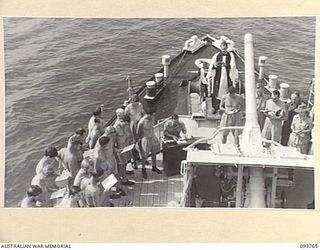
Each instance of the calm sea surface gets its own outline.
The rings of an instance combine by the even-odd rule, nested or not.
[[[286,17],[282,18],[169,19],[90,19],[60,18],[4,18],[4,25],[6,121],[5,160],[5,206],[12,207],[18,206],[35,172],[35,166],[42,156],[46,147],[53,144],[60,148],[66,146],[67,139],[77,127],[86,127],[92,110],[101,104],[105,105],[104,117],[109,118],[127,96],[126,75],[131,74],[135,88],[139,86],[161,67],[161,54],[177,55],[187,39],[194,35],[202,36],[208,34],[218,38],[223,35],[230,37],[242,55],[244,34],[249,31],[253,34],[255,42],[255,57],[262,55],[269,56],[267,72],[278,75],[280,82],[288,82],[293,89],[301,91],[306,100],[308,92],[308,83],[314,77],[315,45],[315,17]]]

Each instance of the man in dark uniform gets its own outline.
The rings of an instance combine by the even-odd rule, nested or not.
[[[300,105],[302,101],[300,97],[300,93],[297,91],[295,91],[295,92],[291,94],[291,102],[287,104],[288,119],[284,121],[282,127],[281,144],[287,146],[288,144],[290,133],[292,132],[291,128],[292,120],[293,122],[293,117],[297,114],[295,111],[296,108]]]

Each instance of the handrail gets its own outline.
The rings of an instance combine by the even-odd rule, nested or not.
[[[216,130],[215,131],[212,136],[211,138],[201,138],[191,144],[185,148],[183,149],[186,151],[198,144],[202,142],[208,141],[214,139],[221,131],[228,130],[242,130],[245,128],[242,126],[232,126],[228,127],[223,127]]]
[[[264,138],[262,138],[262,140],[263,142],[273,144],[280,147],[285,147],[283,145],[275,141],[266,139]]]
[[[157,121],[157,123],[152,127],[156,128],[163,124],[171,118],[169,117],[165,118],[164,118]]]
[[[221,131],[228,130],[242,130],[245,128],[242,126],[234,126],[230,127],[223,127],[216,130],[212,136],[213,137],[207,138],[201,138],[196,141],[185,148],[183,149],[186,151],[198,144],[202,142],[211,140],[215,138]],[[272,144],[280,147],[284,147],[283,145],[275,141],[262,138],[262,140],[263,142]]]

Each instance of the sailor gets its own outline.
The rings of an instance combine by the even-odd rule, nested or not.
[[[105,173],[104,173],[106,177],[115,172],[115,167],[117,165],[113,162],[115,161],[113,154],[113,149],[110,149],[110,140],[113,140],[108,136],[103,135],[99,138],[95,147],[93,151],[93,155],[94,169],[101,168],[103,169]],[[111,163],[110,160],[109,155],[110,157],[111,155]]]
[[[185,125],[181,120],[180,122],[179,117],[177,114],[173,114],[171,117],[171,119],[167,121],[166,122],[164,125],[164,136],[165,140],[174,140],[176,141],[180,139],[181,137],[181,132],[183,133],[183,137],[187,137],[186,136],[187,131]]]
[[[22,208],[26,208],[37,207],[37,203],[39,196],[42,192],[42,189],[38,186],[31,185],[28,189],[27,191],[27,195],[22,201],[20,207]]]
[[[116,148],[115,149],[116,137],[116,129],[112,126],[108,126],[105,130],[105,132],[103,136],[110,138],[106,145],[105,144],[104,149],[108,159],[108,164],[110,169],[112,169],[112,173],[116,175],[118,174],[117,159],[116,159],[118,151],[122,151]]]
[[[307,104],[302,103],[294,111],[298,114],[293,117],[293,118],[291,127],[292,131],[289,138],[289,145],[297,148],[300,153],[304,154],[308,154],[309,150],[310,143],[311,137],[311,131],[313,126],[311,118],[307,115],[310,110],[306,105]]]
[[[265,108],[266,102],[268,99],[268,97],[264,95],[264,91],[262,86],[261,86],[259,82],[257,85],[256,92],[256,103],[257,109],[258,123],[261,131],[262,131],[264,124],[266,116],[265,116],[263,112],[260,112],[266,109]]]
[[[94,124],[92,128],[90,133],[89,148],[92,149],[94,148],[98,139],[104,132],[103,124],[101,119],[99,118],[95,118],[94,120]]]
[[[130,127],[134,137],[136,140],[136,136],[137,132],[136,133],[138,123],[140,119],[144,116],[145,112],[143,108],[143,106],[140,101],[139,103],[139,98],[137,95],[133,95],[132,97],[132,101],[125,109],[125,114],[129,116],[130,120]]]
[[[58,188],[55,184],[55,179],[57,176],[55,173],[53,168],[49,166],[47,166],[42,169],[42,171],[34,176],[31,182],[31,185],[40,187],[42,191],[39,197],[37,204],[37,206],[46,207],[52,207],[53,205],[50,199],[51,194],[56,191],[58,190]]]
[[[118,157],[122,150],[122,149],[116,147],[116,134],[117,136],[116,129],[112,126],[108,126],[105,130],[104,136],[108,136],[110,139],[106,146],[104,147],[106,151],[108,162],[109,168],[113,169],[112,175],[113,174],[114,174],[118,181],[116,187],[116,192],[114,192],[111,196],[111,198],[119,198],[122,194],[122,196],[126,196],[126,194],[124,190],[120,187],[120,179],[118,166],[118,162],[120,162],[120,160]],[[130,182],[131,186],[132,185],[134,184]]]
[[[268,100],[267,99],[265,110],[263,111],[266,117],[262,133],[262,135],[265,139],[270,140],[270,139],[276,142],[280,142],[281,137],[282,125],[282,121],[287,119],[286,105],[279,99],[280,95],[280,93],[277,89],[272,92],[272,98]]]
[[[232,167],[226,167],[224,175],[220,185],[221,187],[222,204],[225,206],[226,204],[229,208],[231,206],[231,202],[234,201],[235,197],[235,192],[237,184],[236,180],[237,179],[233,177],[233,171]]]
[[[117,149],[119,149],[117,153],[119,175],[122,180],[121,184],[124,185],[134,185],[135,183],[129,180],[126,176],[126,169],[127,163],[131,160],[132,156],[132,155],[131,151],[125,152],[122,153],[122,151],[125,147],[130,145],[134,143],[133,137],[132,133],[130,129],[130,125],[125,119],[125,113],[123,109],[117,109],[116,112],[117,117],[117,121],[115,122],[114,126],[116,130],[116,143]]]
[[[229,87],[235,84],[235,78],[232,73],[235,71],[236,67],[235,61],[235,57],[233,52],[228,52],[228,45],[226,41],[222,40],[220,47],[221,51],[215,54],[214,55],[210,64],[207,76],[206,76],[211,85],[212,105],[215,113],[219,108],[220,100],[228,91],[228,87]]]
[[[205,65],[204,63],[200,63],[200,90],[201,100],[204,101],[205,101],[205,98],[209,96],[210,90],[210,85],[206,77],[205,76]]]
[[[220,128],[225,127],[236,126],[240,126],[242,125],[241,121],[242,117],[240,110],[244,108],[244,100],[242,96],[238,94],[235,93],[235,89],[232,85],[228,89],[228,93],[224,96],[223,97],[220,104],[220,110],[224,112],[221,118]],[[225,130],[221,132],[223,137],[222,139],[222,143],[225,144],[227,140],[227,137],[230,131],[229,130]],[[238,139],[239,134],[238,130],[234,131],[233,129],[232,132],[234,136],[234,141],[236,145],[239,145],[239,137]]]
[[[79,128],[75,130],[75,135],[79,138],[82,150],[83,151],[85,150],[84,146],[85,140],[86,139],[85,136],[86,130],[83,128]]]
[[[156,172],[156,173],[160,174],[163,172],[157,168],[156,165],[156,154],[159,149],[159,142],[154,133],[154,116],[151,110],[147,110],[146,115],[140,119],[140,120],[137,127],[137,132],[138,144],[140,145],[140,149],[142,156],[142,174],[143,178],[147,179],[146,166],[146,161],[150,152],[151,152],[152,162],[152,171]]]
[[[90,119],[89,118],[88,127],[88,133],[87,137],[85,141],[86,143],[90,144],[90,140],[92,139],[92,133],[95,123],[96,123],[95,120],[97,117],[101,122],[101,124],[103,124],[103,120],[101,116],[102,112],[102,111],[101,107],[99,107],[95,109],[96,110],[92,112],[92,115]]]
[[[89,157],[88,156],[84,158],[81,163],[81,167],[77,174],[76,175],[74,181],[73,186],[81,186],[81,182],[84,177],[90,177],[92,172],[93,172],[94,168],[94,164],[93,160]]]
[[[295,92],[291,94],[291,103],[290,101],[287,105],[288,118],[284,121],[282,126],[281,143],[283,145],[288,145],[289,137],[291,132],[291,126],[293,118],[297,113],[295,111],[296,108],[300,105],[302,101],[300,97],[300,93],[297,91],[295,91]]]
[[[73,208],[80,207],[79,202],[81,199],[80,191],[80,187],[78,186],[72,186],[65,195],[62,199],[61,202],[55,207],[66,208]]]
[[[101,198],[103,190],[103,188],[100,183],[101,179],[101,178],[104,174],[104,170],[102,168],[98,167],[93,171],[91,178],[85,178],[83,181],[83,186],[84,190],[83,191],[86,204],[87,207],[100,207],[102,206],[102,202]],[[109,199],[106,201],[109,202]]]
[[[57,158],[61,164],[60,166],[61,170],[62,168],[68,170],[70,173],[72,178],[71,180],[73,183],[73,178],[75,177],[81,166],[81,163],[83,159],[82,151],[81,142],[80,138],[76,135],[74,135],[69,138],[67,148],[63,148],[59,150]]]
[[[49,147],[45,150],[45,154],[44,155],[39,162],[36,167],[36,172],[37,174],[41,172],[43,168],[48,166],[49,167],[53,167],[54,169],[54,164],[57,159],[55,158],[58,156],[58,152],[56,148],[54,147]]]
[[[314,141],[315,137],[314,130],[314,105],[310,111],[309,115],[311,119],[312,123],[313,121],[313,126],[311,132],[311,138],[310,142],[309,155],[313,155],[314,153]]]

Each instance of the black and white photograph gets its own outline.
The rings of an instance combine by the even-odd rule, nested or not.
[[[130,207],[219,209],[315,209],[315,196],[314,177],[315,159],[313,151],[314,127],[314,107],[316,16],[288,16],[282,17],[156,18],[87,18],[55,17],[3,17],[5,112],[5,151],[4,206],[25,208],[46,207],[55,208]]]

